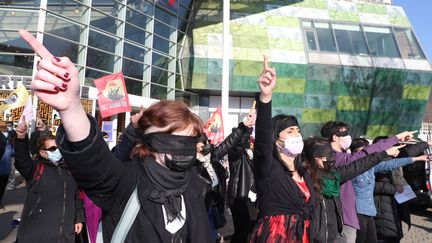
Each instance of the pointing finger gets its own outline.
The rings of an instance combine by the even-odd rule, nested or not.
[[[140,116],[140,118],[143,114],[145,110],[143,106],[141,104],[140,109],[140,113],[139,111]]]
[[[18,31],[21,36],[29,45],[41,58],[49,58],[53,56],[37,39],[33,37],[34,36],[27,31],[27,30],[22,29]]]
[[[406,146],[406,144],[402,144],[404,145],[396,146],[394,147],[397,149],[398,149],[402,148]]]
[[[268,56],[266,55],[264,55],[264,62],[263,63],[264,67],[263,65],[264,70],[265,70],[269,68],[268,61]]]

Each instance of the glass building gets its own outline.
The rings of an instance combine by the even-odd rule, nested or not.
[[[421,125],[432,85],[432,69],[417,39],[406,15],[401,7],[389,5],[392,1],[274,0],[232,0],[230,4],[230,22],[229,117],[224,119],[227,128],[235,126],[250,109],[258,88],[256,81],[262,69],[262,54],[268,54],[278,74],[278,82],[273,101],[273,114],[282,113],[297,115],[305,136],[318,135],[322,123],[331,120],[342,120],[353,124],[353,135],[366,134],[370,136],[385,135],[408,129],[417,130]],[[96,92],[92,80],[114,72],[123,71],[131,102],[135,110],[142,104],[148,104],[160,99],[187,99],[204,120],[219,106],[222,83],[222,0],[175,0],[172,6],[166,0],[7,0],[0,2],[0,79],[3,90],[20,82],[28,85],[34,72],[37,60],[32,51],[18,36],[17,30],[24,28],[35,34],[54,55],[67,56],[78,66],[82,88],[81,97],[87,100],[88,110],[97,115]],[[123,128],[128,119],[128,113],[111,118],[115,127]],[[54,112],[39,113],[49,118]]]

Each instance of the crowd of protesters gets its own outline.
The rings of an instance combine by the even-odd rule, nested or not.
[[[28,192],[21,218],[16,242],[75,242],[88,220],[84,242],[114,242],[189,242],[193,243],[214,242],[218,240],[218,229],[226,224],[226,209],[230,208],[235,230],[230,242],[399,242],[402,237],[401,220],[410,223],[408,205],[396,203],[394,193],[403,192],[405,184],[400,168],[418,161],[429,161],[431,157],[424,152],[432,143],[414,140],[414,132],[406,131],[390,137],[378,137],[371,144],[364,138],[351,139],[349,123],[330,121],[324,124],[319,135],[304,139],[296,116],[281,114],[272,117],[272,96],[276,83],[277,72],[264,56],[264,67],[258,82],[260,93],[256,100],[256,106],[225,140],[214,146],[203,131],[202,121],[182,101],[160,101],[133,115],[117,146],[110,151],[96,120],[85,112],[80,102],[78,70],[67,57],[54,57],[26,31],[20,31],[21,36],[41,58],[31,88],[41,101],[55,107],[63,120],[54,137],[43,120],[37,121],[37,129],[29,136],[25,120],[13,130],[13,123],[0,128],[0,203],[14,165],[27,182]],[[228,157],[229,171],[220,163]],[[95,222],[89,218],[96,211],[100,213]]]

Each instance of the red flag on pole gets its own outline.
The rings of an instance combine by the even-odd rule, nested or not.
[[[99,107],[101,114],[103,118],[124,112],[131,112],[131,108],[125,83],[123,73],[119,72],[99,78],[99,79],[94,80],[95,85],[98,90],[98,99]]]
[[[209,140],[211,144],[216,145],[223,141],[224,139],[224,130],[223,125],[222,112],[220,107],[218,107],[216,111],[215,111],[207,122],[204,126],[204,132]]]

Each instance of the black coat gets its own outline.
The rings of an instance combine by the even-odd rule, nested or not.
[[[341,201],[339,195],[338,197],[328,198],[323,195],[318,200],[318,208],[315,215],[314,242],[334,242],[338,234],[342,233],[343,223],[343,214]],[[375,153],[359,159],[349,164],[339,167],[332,168],[335,172],[339,174],[341,178],[341,184],[365,172],[386,158],[387,156],[386,152],[382,152],[378,153]]]
[[[150,194],[154,187],[142,165],[142,161],[121,162],[110,151],[98,130],[96,121],[91,117],[91,131],[89,136],[83,141],[76,143],[71,143],[66,140],[65,130],[61,125],[57,134],[57,142],[60,146],[61,151],[78,185],[82,187],[91,200],[103,210],[102,224],[104,242],[109,242],[123,212],[126,204],[135,188],[137,188],[141,208],[126,237],[125,242],[129,243],[142,242],[171,242],[171,235],[166,231],[163,220],[162,205],[153,202],[148,199]],[[187,172],[189,179],[187,189],[183,195],[186,207],[186,220],[188,232],[188,242],[194,243],[211,242],[210,228],[202,194],[204,183],[198,176],[194,168]]]
[[[392,177],[391,173],[375,173],[376,181],[374,191],[374,198],[375,204],[377,211],[377,215],[374,217],[378,239],[382,239],[387,237],[402,238],[403,236],[402,225],[397,210],[396,203],[394,197],[396,190],[395,186],[392,181]]]
[[[15,149],[15,167],[27,181],[31,181],[34,175],[40,175],[39,180],[34,180],[29,187],[27,197],[25,201],[17,236],[17,242],[22,243],[44,243],[48,242],[71,243],[75,242],[74,224],[84,222],[84,215],[82,205],[77,186],[69,170],[66,168],[64,163],[56,166],[45,160],[40,160],[34,161],[30,158],[27,139],[17,139]],[[43,163],[43,171],[35,168],[42,166]]]
[[[250,148],[249,138],[254,128],[249,128],[242,136],[240,140],[233,148],[228,154],[229,167],[230,171],[230,179],[228,183],[227,195],[228,201],[230,204],[234,202],[235,199],[247,199],[249,191],[254,181],[253,178],[253,163],[245,150]]]
[[[238,126],[232,130],[232,133],[217,146],[211,151],[210,161],[215,172],[218,178],[219,184],[217,187],[218,200],[217,198],[219,208],[223,211],[225,207],[226,184],[227,174],[223,166],[221,165],[220,160],[222,160],[224,156],[234,151],[237,145],[245,135],[250,134],[250,128],[246,127],[241,121]],[[202,172],[201,174],[211,186],[211,180],[209,175],[205,169],[200,166]],[[209,194],[206,198],[206,206],[210,205],[209,204]]]
[[[411,225],[410,214],[408,205],[406,203],[400,204],[397,203],[394,198],[396,191],[391,173],[375,173],[376,181],[374,191],[374,198],[377,214],[374,219],[376,226],[378,239],[382,239],[386,237],[403,238],[402,221],[406,222],[410,227]],[[430,145],[426,142],[421,142],[414,145],[408,145],[402,149],[398,157],[413,157],[421,155]],[[416,177],[421,177],[420,175],[416,175]],[[407,165],[411,167],[415,165]]]

